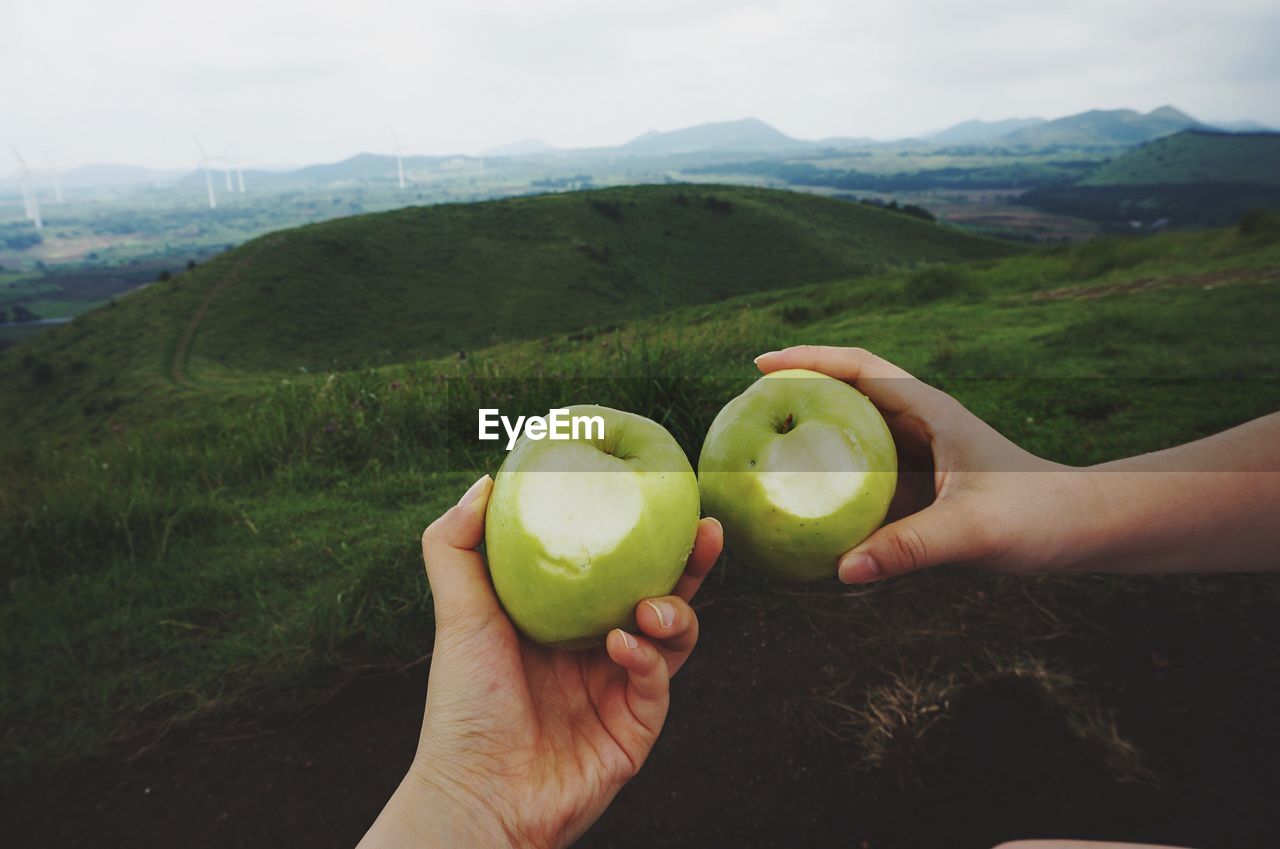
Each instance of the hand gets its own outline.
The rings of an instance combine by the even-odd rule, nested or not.
[[[687,659],[698,637],[698,620],[688,604],[720,554],[723,534],[717,521],[703,518],[686,569],[672,595],[639,603],[636,616],[641,636],[614,630],[602,648],[575,652],[547,649],[521,637],[503,612],[477,548],[483,539],[484,517],[492,482],[486,475],[423,533],[424,558],[435,604],[436,636],[420,743],[412,768],[361,846],[403,845],[559,847],[569,844],[595,821],[624,783],[638,772],[656,741],[669,707],[669,681]]]
[[[838,576],[846,583],[865,583],[944,563],[968,563],[1010,572],[1038,572],[1066,564],[1072,540],[1058,530],[1072,526],[1071,515],[1081,513],[1088,496],[1077,486],[1082,475],[1069,467],[1038,458],[1009,441],[947,394],[920,381],[883,359],[862,349],[802,346],[764,354],[755,360],[762,373],[801,367],[846,381],[869,397],[885,418],[899,451],[899,483],[886,524],[840,559]]]

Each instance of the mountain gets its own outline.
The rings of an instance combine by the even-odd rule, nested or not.
[[[529,138],[483,150],[479,155],[483,157],[501,157],[534,155],[555,152],[557,148],[542,140],[533,138]]]
[[[1046,122],[1044,118],[1016,118],[994,121],[972,120],[965,121],[942,130],[925,136],[925,140],[942,145],[981,144],[996,140],[1018,130],[1037,126]]]
[[[1130,151],[1103,166],[1079,184],[1083,186],[1162,186],[1201,184],[1280,185],[1280,133],[1231,133],[1189,130],[1155,140]]]
[[[161,184],[177,182],[191,173],[191,169],[177,170],[160,170],[139,166],[115,164],[92,164],[73,168],[58,174],[58,182],[63,189],[120,187],[132,185]],[[20,182],[16,174],[0,178],[0,192],[15,193],[19,191]],[[38,191],[52,191],[53,182],[46,172],[40,175],[37,181]]]
[[[1136,145],[1186,129],[1206,127],[1194,118],[1170,106],[1164,106],[1145,114],[1129,109],[1088,111],[1017,130],[1000,138],[998,142],[1001,146],[1027,148],[1043,148],[1055,146],[1090,147],[1111,147]]]
[[[91,164],[70,169],[58,176],[63,187],[102,187],[135,184],[172,182],[190,173],[189,169],[177,170],[159,170],[138,166],[111,164]]]
[[[713,151],[726,152],[776,152],[810,147],[813,143],[793,138],[762,121],[750,117],[742,120],[703,124],[668,132],[650,131],[616,148],[620,153],[665,155]]]
[[[824,148],[860,148],[883,144],[879,140],[869,137],[858,137],[836,136],[822,138],[812,143],[815,147]]]
[[[379,180],[394,179],[397,169],[397,161],[394,155],[363,153],[338,162],[307,166],[274,176],[279,181],[300,181],[315,180],[325,182]],[[430,166],[455,157],[415,155],[402,157],[406,169],[413,165]]]

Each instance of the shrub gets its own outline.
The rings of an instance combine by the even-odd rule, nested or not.
[[[800,325],[809,323],[812,319],[812,314],[809,306],[797,305],[783,307],[779,315],[781,319],[785,324],[792,325]]]
[[[708,196],[704,201],[704,205],[706,209],[714,213],[721,214],[730,214],[733,210],[733,205],[731,201],[721,199],[714,196]]]
[[[1280,214],[1260,207],[1250,209],[1243,214],[1238,223],[1238,231],[1243,236],[1248,237],[1280,234]]]
[[[589,203],[592,209],[596,212],[616,222],[620,222],[623,216],[621,204],[617,202],[595,199],[591,199]]]
[[[907,302],[917,304],[932,302],[961,292],[969,287],[970,281],[967,275],[959,269],[943,266],[931,266],[916,272],[905,282],[904,291]]]

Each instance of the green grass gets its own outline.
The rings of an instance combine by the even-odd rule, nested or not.
[[[481,401],[524,413],[583,399],[649,414],[668,426],[692,456],[718,408],[753,378],[753,355],[799,342],[867,346],[951,391],[994,425],[1032,450],[1065,462],[1088,463],[1177,443],[1273,410],[1280,401],[1280,306],[1274,274],[1280,267],[1280,233],[1265,227],[1249,236],[1235,230],[1122,241],[833,278],[777,273],[794,288],[755,284],[752,293],[616,321],[592,311],[576,315],[583,326],[472,350],[464,361],[448,356],[343,372],[274,374],[261,339],[239,369],[205,355],[192,356],[185,388],[170,381],[175,340],[215,284],[244,259],[261,272],[259,253],[278,247],[263,241],[217,259],[170,286],[155,286],[6,353],[0,531],[5,593],[0,598],[0,715],[6,772],[100,749],[118,736],[240,704],[286,701],[345,668],[410,661],[423,653],[430,627],[430,600],[417,549],[419,532],[481,472],[496,470],[501,449],[478,450],[468,436]],[[846,208],[733,192],[735,217],[761,202],[758,261],[807,263],[797,245],[814,246],[816,269],[848,248]],[[581,227],[637,228],[645,205],[621,191],[622,223],[592,211],[583,195],[554,198]],[[472,209],[494,228],[516,219],[516,244],[542,224],[519,209],[531,200]],[[672,274],[707,274],[702,251],[668,254]],[[479,255],[521,256],[493,241]],[[425,324],[439,319],[420,305],[411,317]],[[309,260],[298,289],[323,269]],[[909,234],[894,216],[882,235]],[[929,227],[948,252],[952,232]],[[617,257],[639,249],[618,235]],[[1122,286],[1137,279],[1157,283],[1132,293]],[[386,232],[383,216],[358,223]],[[768,242],[770,227],[796,242]],[[403,214],[406,230],[423,210]],[[730,563],[726,580],[742,581]]]
[[[1156,140],[1136,148],[1104,165],[1079,184],[1086,186],[1217,184],[1280,185],[1280,133],[1249,133],[1235,134],[1189,131]]]
[[[470,204],[425,207],[328,222],[268,236],[79,319],[24,348],[25,356],[47,365],[57,380],[37,383],[31,370],[0,360],[0,380],[34,388],[37,404],[24,395],[0,396],[0,415],[17,435],[42,439],[105,430],[115,423],[155,419],[155,406],[170,401],[165,417],[186,407],[175,399],[173,381],[242,386],[266,379],[472,351],[493,343],[622,321],[684,305],[934,262],[1008,255],[1018,250],[1006,244],[854,204],[794,193],[725,187],[648,186]],[[192,318],[208,305],[185,350],[179,340]],[[155,369],[163,358],[177,359],[175,368]]]
[[[1008,254],[1006,245],[883,215],[850,204],[795,194],[725,187],[650,186],[413,209],[317,225],[289,233],[262,249],[240,279],[213,303],[192,349],[192,358],[238,369],[281,370],[342,368],[471,350],[514,338],[527,338],[757,291],[836,279],[902,265]]]

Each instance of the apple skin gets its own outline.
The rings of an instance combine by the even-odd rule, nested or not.
[[[570,416],[602,416],[605,440],[533,441],[522,435],[496,474],[486,516],[486,553],[495,591],[516,627],[534,642],[561,649],[581,649],[600,645],[612,628],[635,629],[634,609],[643,599],[670,594],[682,574],[697,533],[700,511],[698,481],[681,447],[664,427],[642,416],[595,405],[567,407]],[[626,530],[618,541],[610,537],[609,526]]]
[[[796,369],[774,372],[761,378],[722,409],[710,427],[699,458],[698,473],[705,511],[723,524],[727,551],[772,577],[810,582],[835,576],[839,557],[871,534],[884,520],[897,484],[897,456],[892,437],[879,411],[862,393],[842,381],[811,371]],[[797,515],[777,503],[761,473],[795,470],[769,468],[771,457],[805,447],[806,443],[818,447],[807,455],[812,463],[805,471],[819,473],[843,451],[847,464],[867,470],[862,477],[808,479],[847,484],[850,490],[842,504],[824,515]]]

